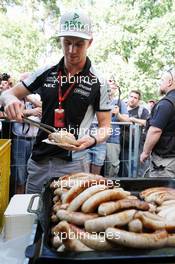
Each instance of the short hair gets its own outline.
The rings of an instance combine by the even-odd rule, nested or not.
[[[2,81],[8,81],[10,79],[10,75],[6,73],[2,73],[1,78]]]
[[[129,94],[130,96],[131,93],[135,93],[139,95],[139,101],[141,98],[141,92],[138,90],[131,90]]]

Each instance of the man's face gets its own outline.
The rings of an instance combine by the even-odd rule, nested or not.
[[[167,91],[170,86],[172,85],[173,81],[173,74],[172,76],[171,72],[170,72],[166,71],[168,72],[163,73],[160,80],[160,84],[159,89],[160,95],[162,95],[166,94]]]
[[[2,80],[1,83],[1,87],[2,91],[6,90],[10,88],[9,83],[10,82],[6,81]]]
[[[66,59],[67,63],[68,63],[72,65],[76,65],[84,61],[86,57],[87,51],[92,42],[92,40],[86,40],[81,38],[75,37],[61,37],[61,43],[64,55]]]
[[[139,96],[137,93],[131,92],[128,99],[128,106],[132,108],[134,108],[138,106],[139,104],[139,99],[140,101]]]
[[[110,97],[111,99],[115,97],[117,92],[118,88],[114,81],[113,80],[109,80],[108,82],[110,89]]]

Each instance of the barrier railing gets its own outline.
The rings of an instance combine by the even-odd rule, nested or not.
[[[137,177],[138,173],[139,161],[139,150],[140,138],[141,132],[140,125],[131,123],[129,122],[111,122],[111,125],[118,125],[122,131],[122,127],[124,128],[122,134],[127,129],[125,128],[129,128],[129,141],[128,154],[128,158],[127,160],[121,159],[120,162],[126,165],[127,162],[128,173],[127,175],[123,175],[123,176],[128,177]],[[0,132],[0,138],[12,139],[12,125],[13,121],[7,121],[2,119],[2,121],[0,118],[0,122],[2,123],[2,128]],[[123,142],[121,146],[121,150],[125,148],[125,142]],[[12,146],[13,148],[13,143]]]

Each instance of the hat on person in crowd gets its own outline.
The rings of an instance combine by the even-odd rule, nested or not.
[[[70,36],[77,37],[90,40],[91,38],[92,40],[92,27],[90,18],[87,15],[82,12],[78,10],[74,11],[68,12],[62,15],[60,21],[60,27],[58,35],[59,37]]]

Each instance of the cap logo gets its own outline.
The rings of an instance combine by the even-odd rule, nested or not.
[[[83,24],[82,23],[82,22],[77,19],[81,17],[76,13],[74,13],[74,15],[72,19],[73,20],[66,20],[64,23],[64,30],[69,31],[69,30],[76,31],[80,31],[85,29],[85,25]]]
[[[79,16],[77,13],[74,13],[73,21],[74,20],[76,19],[80,17]]]

